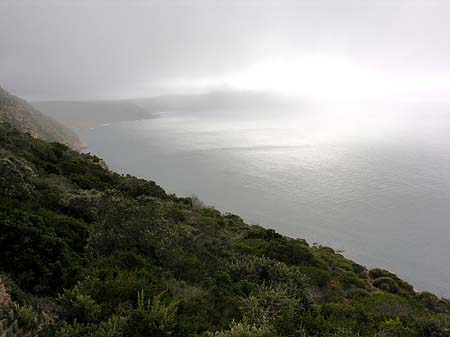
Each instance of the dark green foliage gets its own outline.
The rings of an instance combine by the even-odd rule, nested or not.
[[[121,179],[118,185],[118,190],[119,190],[131,197],[135,197],[144,196],[144,195],[157,197],[161,199],[167,199],[167,195],[163,189],[154,182],[136,178],[128,175]]]
[[[78,232],[83,231],[83,225],[74,219],[44,211],[39,212],[33,211],[25,211],[18,209],[0,209],[0,246],[2,250],[0,261],[3,270],[9,272],[23,289],[39,293],[46,293],[53,292],[71,285],[73,278],[77,276],[81,258],[79,254],[84,248],[82,237]]]
[[[330,248],[316,245],[309,246],[305,240],[289,238],[259,226],[249,226],[237,215],[223,214],[211,207],[205,207],[196,197],[182,198],[167,194],[156,183],[110,172],[97,157],[72,151],[64,145],[39,141],[6,125],[0,125],[0,271],[11,276],[7,286],[17,302],[30,304],[43,315],[54,311],[58,319],[41,332],[42,336],[123,337],[155,336],[277,337],[412,336],[450,336],[450,303],[429,293],[416,293],[410,285],[392,273],[381,269],[370,270],[347,259]],[[32,325],[34,310],[23,309],[23,324]]]
[[[1,158],[0,159],[0,196],[2,197],[23,200],[30,199],[33,195],[34,189],[31,183],[34,174],[33,171],[22,162],[13,157],[6,156]]]
[[[70,322],[76,321],[80,323],[96,322],[101,310],[100,305],[97,304],[89,295],[85,295],[78,287],[74,287],[73,289],[69,290],[66,289],[62,294],[58,296],[58,302],[62,305],[63,309],[63,315],[64,319]]]
[[[414,294],[414,290],[413,286],[402,280],[396,275],[388,271],[376,268],[369,271],[369,276],[376,280],[373,281],[374,286],[388,287],[390,289],[390,292],[401,292]]]

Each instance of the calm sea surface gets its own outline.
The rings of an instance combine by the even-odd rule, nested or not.
[[[257,118],[255,114],[209,113],[162,113],[161,118],[108,125],[83,132],[81,138],[91,146],[87,151],[105,158],[111,169],[154,180],[170,192],[185,196],[196,194],[201,200],[221,210],[238,214],[250,223],[257,223],[291,236],[306,238],[311,243],[317,242],[343,251],[346,256],[370,267],[379,266],[393,271],[410,282],[419,290],[430,290],[442,296],[450,297],[450,157],[450,114],[415,114],[384,118],[372,116],[344,118],[332,117],[271,117]]]

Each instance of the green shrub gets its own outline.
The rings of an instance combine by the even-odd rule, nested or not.
[[[330,337],[378,336],[441,337],[448,336],[450,329],[450,301],[438,298],[429,293],[416,294],[411,286],[391,272],[379,269],[369,270],[330,248],[317,245],[309,246],[305,240],[288,238],[270,229],[259,226],[249,226],[237,215],[223,214],[211,207],[207,207],[196,198],[181,198],[167,194],[154,182],[110,172],[97,157],[72,151],[63,145],[43,142],[0,124],[0,271],[10,276],[8,290],[24,310],[19,316],[21,327],[31,328],[34,317],[53,317],[56,321],[38,334],[47,337],[133,337],[148,336],[195,337],[199,336]]]
[[[62,294],[58,295],[58,301],[62,306],[64,310],[63,313],[65,319],[70,322],[76,321],[80,323],[86,323],[93,322],[97,321],[101,312],[101,308],[90,296],[86,294],[81,291],[80,287],[78,286],[70,290],[65,289]]]
[[[230,330],[223,331],[219,331],[212,333],[207,333],[206,336],[209,337],[276,337],[273,332],[268,327],[258,328],[249,324],[241,323],[233,323],[230,328]]]

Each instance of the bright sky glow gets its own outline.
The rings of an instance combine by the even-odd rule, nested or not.
[[[450,68],[437,71],[389,73],[375,69],[344,57],[330,54],[312,54],[298,57],[280,57],[256,63],[245,69],[222,77],[199,78],[193,79],[185,78],[170,82],[169,86],[183,90],[196,89],[200,90],[215,87],[226,87],[241,90],[256,90],[273,92],[280,94],[315,100],[340,100],[347,101],[382,100],[386,99],[393,100],[435,100],[450,97]]]

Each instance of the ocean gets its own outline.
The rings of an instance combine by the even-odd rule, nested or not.
[[[403,114],[344,114],[289,114],[281,116],[242,111],[180,112],[159,113],[159,118],[110,124],[81,132],[82,140],[89,144],[87,151],[104,158],[111,169],[154,180],[169,192],[184,196],[196,195],[204,202],[222,211],[238,214],[249,223],[269,227],[289,236],[306,238],[310,244],[317,243],[330,246],[363,265],[391,270],[414,285],[416,289],[431,291],[441,296],[450,297],[450,265],[447,260],[450,254],[450,114],[440,108],[438,112],[411,111]]]

